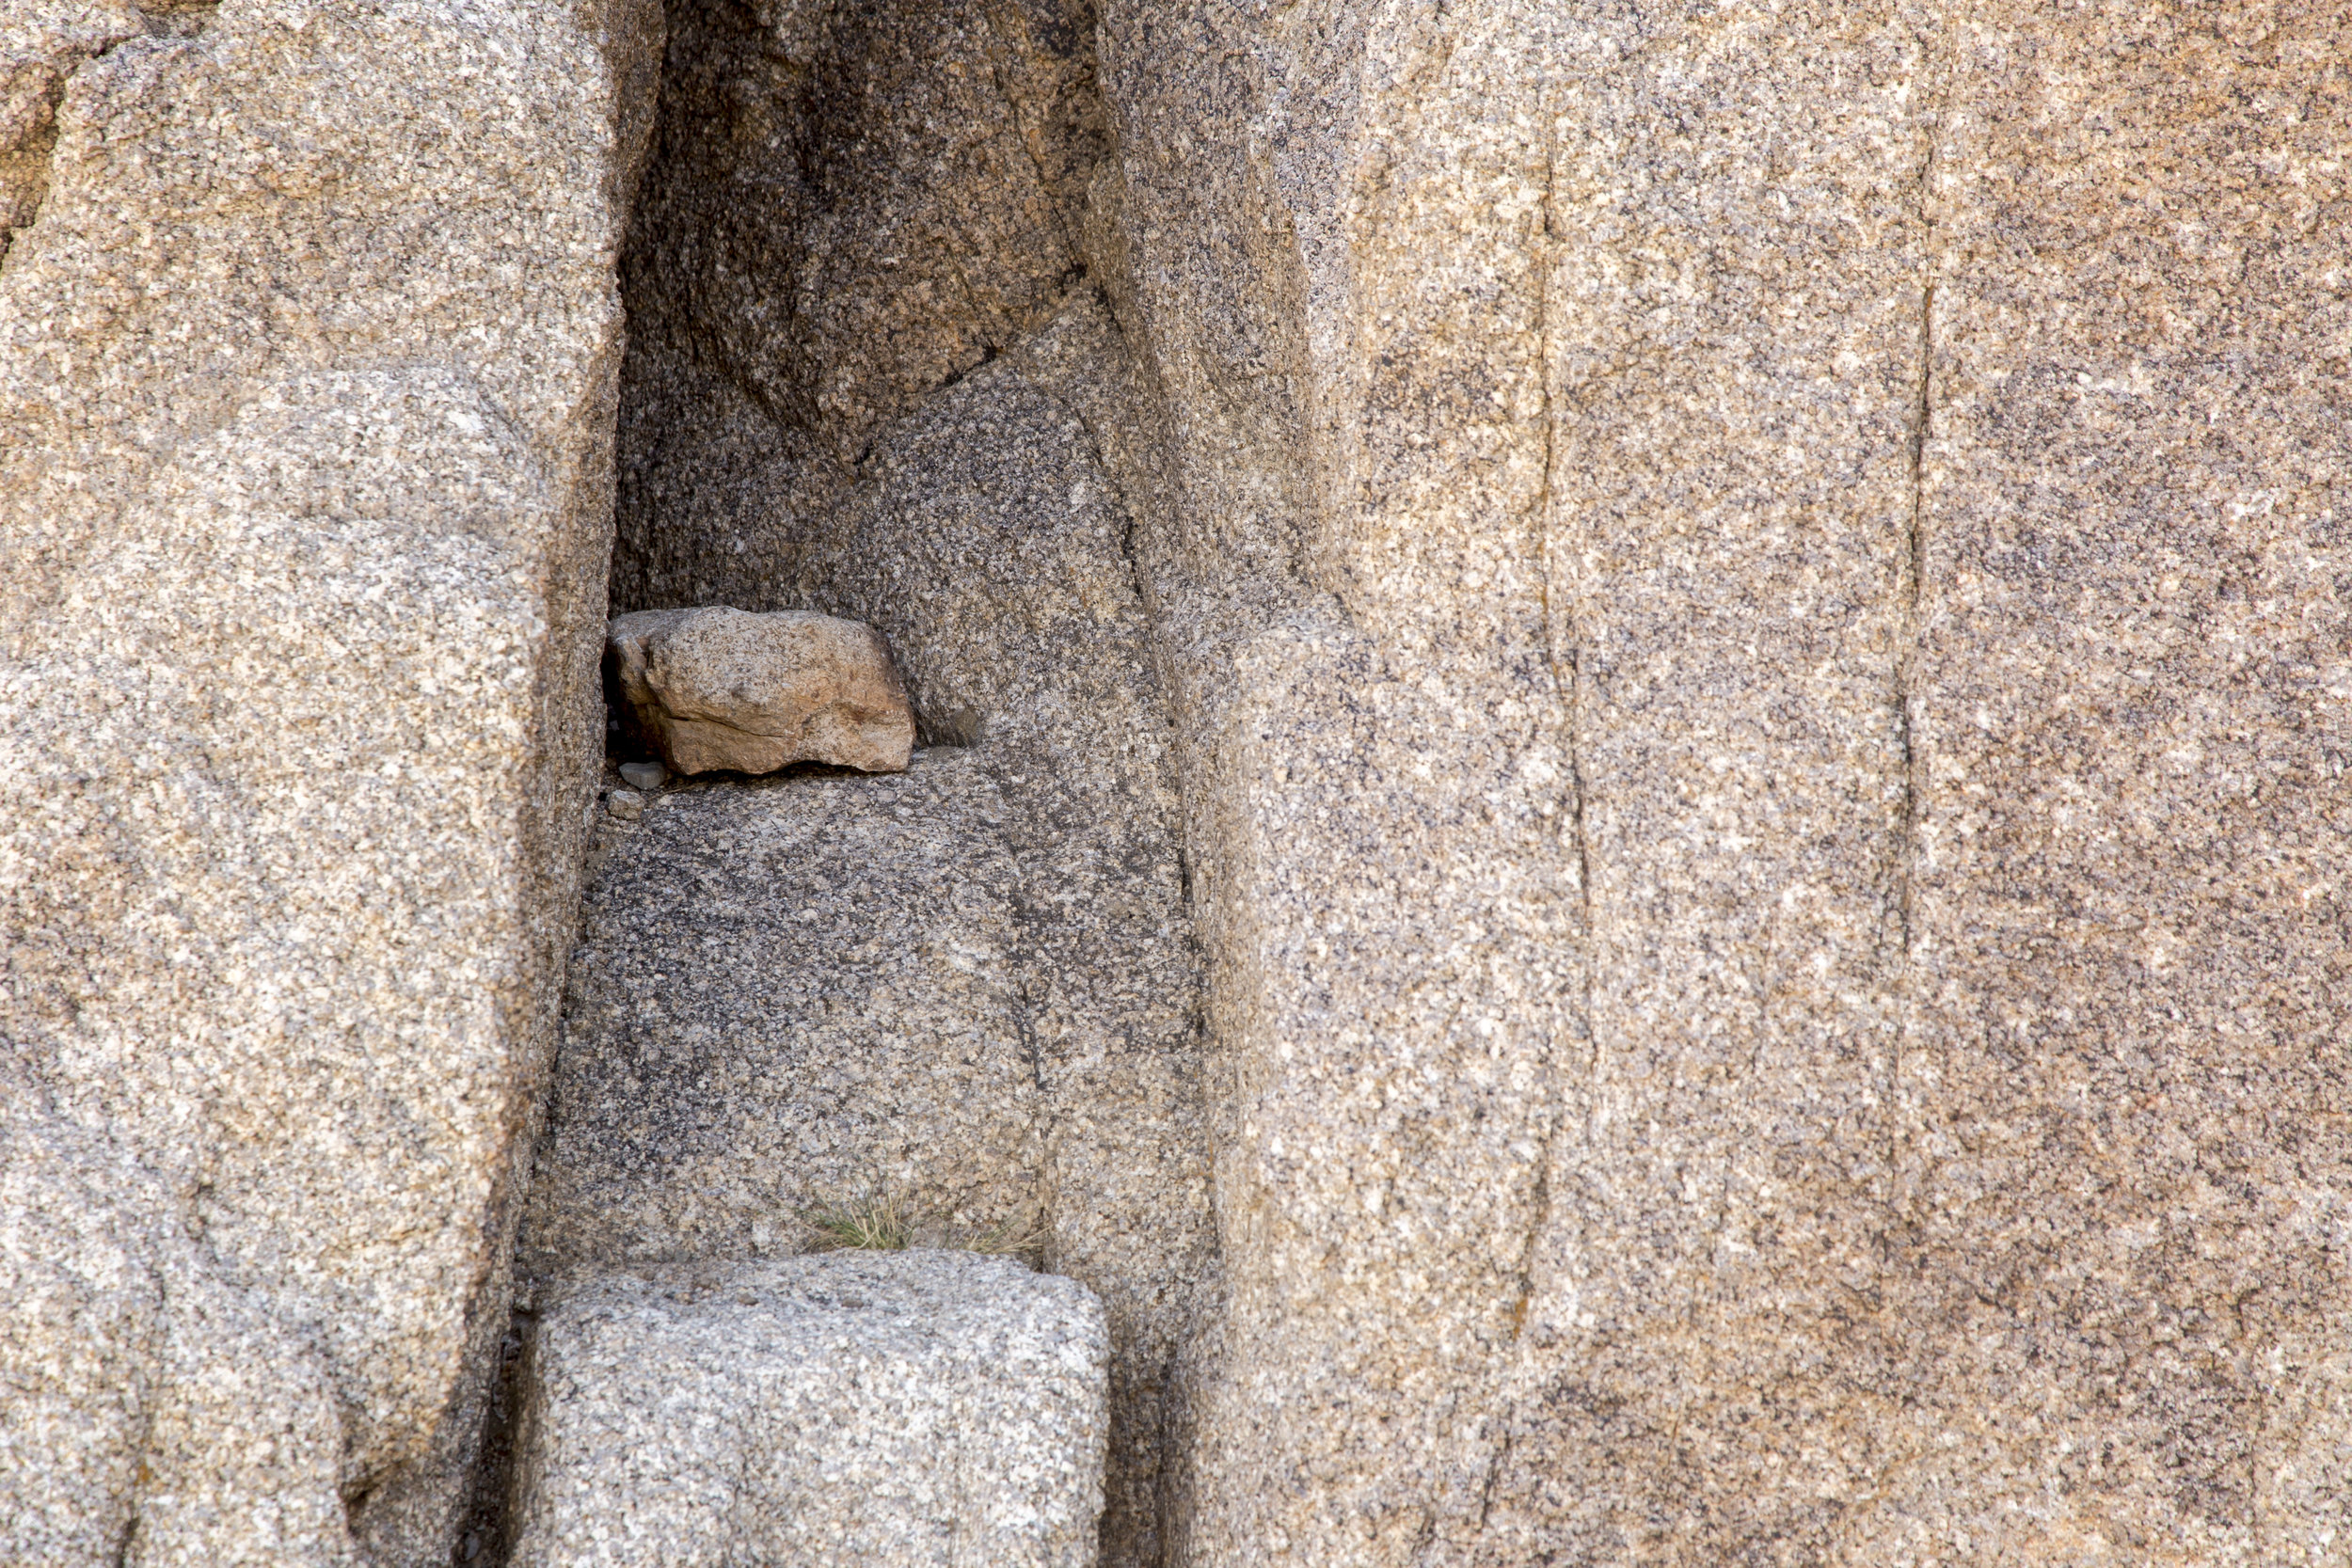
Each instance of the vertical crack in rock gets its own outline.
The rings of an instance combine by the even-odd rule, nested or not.
[[[1560,705],[1568,787],[1566,803],[1579,901],[1579,942],[1589,945],[1592,927],[1590,848],[1584,819],[1584,797],[1578,721],[1578,656],[1573,610],[1567,612],[1568,645],[1564,657],[1552,598],[1552,513],[1557,440],[1550,382],[1552,359],[1550,303],[1555,170],[1549,129],[1544,129],[1545,177],[1536,241],[1542,249],[1535,269],[1537,340],[1543,451],[1542,474],[1536,506],[1537,555],[1541,569],[1540,603],[1544,645],[1555,700]],[[1559,1130],[1557,1115],[1545,1119],[1537,1148],[1537,1171],[1512,1335],[1516,1342],[1524,1333],[1533,1295],[1535,1253],[1550,1216],[1550,1164]],[[1591,964],[1581,963],[1578,1022],[1586,1028],[1589,1053]],[[1491,1469],[1485,1493],[1490,1497],[1494,1477]],[[1495,1456],[1498,1466],[1507,1449],[1507,1441]],[[1481,1500],[1482,1528],[1489,1502]],[[1560,1063],[1550,1063],[1556,1079]]]
[[[1899,589],[1901,599],[1901,640],[1895,669],[1895,697],[1903,774],[1897,871],[1898,911],[1902,961],[1908,965],[1914,938],[1915,863],[1921,793],[1914,705],[1915,667],[1921,638],[1920,617],[1924,570],[1923,507],[1923,462],[1931,414],[1934,284],[1931,277],[1922,287],[1919,311],[1917,375],[1909,446],[1908,503]]]
[[[1899,948],[1893,959],[1892,998],[1895,1011],[1887,1044],[1889,1094],[1899,1096],[1916,925],[1915,903],[1923,788],[1916,713],[1918,669],[1924,633],[1921,622],[1925,570],[1924,464],[1932,409],[1936,256],[1934,250],[1933,184],[1944,93],[1933,89],[1940,64],[1931,38],[1921,37],[1917,71],[1931,85],[1915,185],[1921,263],[1926,275],[1920,285],[1914,394],[1910,416],[1906,506],[1897,590],[1899,601],[1893,697],[1901,774],[1899,818],[1889,848]],[[1884,1131],[1889,1171],[1899,1160],[1899,1117],[1888,1117]]]
[[[1589,946],[1592,926],[1589,842],[1584,822],[1584,796],[1578,720],[1578,656],[1574,610],[1554,605],[1554,469],[1557,456],[1550,297],[1552,283],[1556,169],[1550,129],[1542,130],[1544,172],[1535,239],[1539,250],[1534,269],[1542,460],[1538,493],[1534,510],[1542,643],[1559,723],[1566,775],[1566,852],[1573,861],[1579,909],[1576,942]],[[1520,1354],[1533,1307],[1538,1250],[1551,1219],[1551,1171],[1562,1115],[1556,1104],[1542,1119],[1536,1142],[1536,1164],[1504,1364],[1497,1370],[1491,1420],[1497,1427],[1478,1487],[1476,1515],[1469,1532],[1473,1542],[1486,1533],[1498,1487],[1510,1461],[1518,1415],[1519,1368],[1510,1359]],[[1581,1066],[1589,1071],[1591,965],[1588,952],[1579,954],[1580,978],[1571,1027],[1584,1027],[1588,1055]],[[1546,1062],[1552,1093],[1567,1069],[1559,1053],[1565,1042],[1555,1035]],[[1415,1560],[1427,1560],[1425,1542]]]
[[[989,1418],[907,1422],[847,1365],[754,1346],[835,1310],[793,1283],[840,1276],[1103,1308],[1057,1339],[1088,1408],[1049,1550],[990,1564],[1414,1563],[2073,1560],[2102,1543],[2201,1561],[2328,1561],[2352,1500],[2344,1269],[2345,682],[2341,52],[2324,8],[2236,24],[2179,8],[1724,7],[1164,0],[672,0],[665,57],[646,1],[381,8],[369,1],[0,0],[0,637],[15,812],[0,815],[1,1032],[40,1075],[38,1104],[0,1085],[0,1296],[32,1330],[1,1339],[0,1528],[7,1561],[447,1562],[456,1478],[478,1482],[459,1563],[810,1560],[767,1529],[841,1540],[907,1497],[932,1431],[1018,1457]],[[699,778],[593,806],[596,637],[612,606],[831,610],[886,635],[926,721],[904,774]],[[883,1461],[803,1500],[768,1486],[783,1413]],[[899,1259],[789,1257],[845,1202],[918,1244]],[[667,103],[639,224],[636,89],[659,75]],[[600,1420],[664,1403],[707,1424],[652,1445]],[[924,1504],[937,1540],[983,1510]]]
[[[1895,661],[1893,699],[1902,776],[1899,816],[1889,851],[1899,948],[1894,957],[1893,997],[1896,1012],[1888,1037],[1888,1086],[1899,1094],[1906,1030],[1911,1026],[1904,1013],[1910,987],[1915,930],[1915,904],[1922,800],[1921,759],[1916,730],[1916,665],[1922,642],[1921,606],[1924,569],[1923,510],[1923,463],[1931,408],[1932,329],[1935,286],[1932,277],[1921,286],[1916,381],[1908,453],[1908,504],[1899,572],[1899,641]],[[1898,1118],[1889,1117],[1884,1130],[1890,1171],[1897,1167],[1900,1138]]]
[[[1903,778],[1894,879],[1901,965],[1908,966],[1914,942],[1915,862],[1921,793],[1914,705],[1922,629],[1920,620],[1924,582],[1924,459],[1931,414],[1935,271],[1933,202],[1943,94],[1934,77],[1941,66],[1931,38],[1921,36],[1916,70],[1930,85],[1914,195],[1916,205],[1922,267],[1913,404],[1910,413],[1906,510],[1899,581],[1900,639],[1896,657],[1894,695]]]

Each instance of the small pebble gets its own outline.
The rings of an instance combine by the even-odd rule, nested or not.
[[[659,762],[644,761],[622,764],[618,770],[622,778],[637,790],[651,790],[660,787],[667,777],[666,768]]]
[[[607,809],[613,816],[626,820],[634,820],[641,816],[645,803],[644,796],[632,790],[617,789],[610,792],[606,799]]]

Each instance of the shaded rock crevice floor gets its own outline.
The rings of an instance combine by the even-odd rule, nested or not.
[[[1046,1121],[1015,961],[1018,868],[1006,842],[1002,783],[968,751],[920,750],[905,774],[870,777],[817,768],[768,779],[685,783],[654,795],[639,821],[605,820],[572,975],[548,1143],[527,1242],[534,1264],[591,1259],[636,1261],[707,1255],[762,1257],[800,1250],[802,1215],[827,1204],[885,1195],[911,1212],[979,1227],[1017,1223],[1036,1208]]]

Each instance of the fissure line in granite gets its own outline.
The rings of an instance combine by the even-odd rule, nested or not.
[[[1914,704],[1915,667],[1921,634],[1920,614],[1924,563],[1923,515],[1923,463],[1931,419],[1932,335],[1935,285],[1931,278],[1921,287],[1916,380],[1910,437],[1907,512],[1899,589],[1901,602],[1899,641],[1894,671],[1894,698],[1903,779],[1897,856],[1896,892],[1902,963],[1908,964],[1914,941],[1914,889],[1920,792]]]
[[[1931,416],[1935,306],[1933,193],[1940,119],[1936,94],[1931,98],[1914,191],[1920,223],[1920,252],[1927,274],[1920,284],[1913,401],[1911,405],[1902,555],[1899,565],[1899,625],[1894,669],[1894,708],[1903,777],[1893,879],[1899,938],[1899,965],[1907,972],[1915,939],[1915,879],[1921,795],[1915,702],[1925,565],[1924,515],[1924,460]],[[1922,39],[1919,72],[1929,79],[1935,64],[1931,41]]]
[[[1565,807],[1579,904],[1577,941],[1589,945],[1592,928],[1592,894],[1580,726],[1580,652],[1575,640],[1578,624],[1573,594],[1555,617],[1553,591],[1555,476],[1558,442],[1551,378],[1553,360],[1551,309],[1556,165],[1549,129],[1543,134],[1545,167],[1535,242],[1537,368],[1543,448],[1541,480],[1534,510],[1542,638],[1553,702],[1558,705],[1568,789]],[[1560,1125],[1557,1106],[1542,1114],[1536,1143],[1536,1169],[1511,1323],[1510,1346],[1521,1345],[1533,1309],[1537,1253],[1552,1214],[1550,1172]],[[1493,1512],[1495,1491],[1511,1455],[1516,1401],[1510,1370],[1502,1369],[1489,1418],[1495,1425],[1479,1491],[1473,1536],[1485,1534]],[[1583,1028],[1587,1052],[1582,1066],[1589,1074],[1596,1067],[1594,1037],[1590,1029],[1592,970],[1588,953],[1579,955],[1578,1014],[1570,1022]],[[1565,1065],[1561,1058],[1565,1042],[1554,1039],[1546,1060],[1555,1078]]]
[[[1589,945],[1593,925],[1590,846],[1586,823],[1581,729],[1581,652],[1575,641],[1578,625],[1573,595],[1565,610],[1565,626],[1556,626],[1552,604],[1553,510],[1558,439],[1551,384],[1553,351],[1550,307],[1552,285],[1556,166],[1551,133],[1544,130],[1545,170],[1536,237],[1539,252],[1535,268],[1538,370],[1543,447],[1542,477],[1536,509],[1543,635],[1554,702],[1559,704],[1568,785],[1567,813],[1579,902],[1579,942]],[[1513,1339],[1523,1334],[1533,1291],[1534,1253],[1550,1217],[1549,1172],[1557,1131],[1557,1114],[1545,1117],[1537,1142],[1537,1175],[1522,1272],[1521,1295],[1514,1315]],[[1586,1071],[1596,1068],[1591,1022],[1592,967],[1588,954],[1581,956],[1577,1023],[1584,1028],[1587,1046]],[[1559,632],[1567,633],[1564,673]]]

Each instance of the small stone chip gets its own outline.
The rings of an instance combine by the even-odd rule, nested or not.
[[[622,778],[635,789],[649,791],[660,787],[667,779],[667,770],[660,763],[646,761],[623,764],[618,770]]]
[[[606,800],[607,810],[615,817],[625,820],[635,820],[641,816],[645,803],[644,797],[636,791],[625,789],[615,789],[609,793]]]

